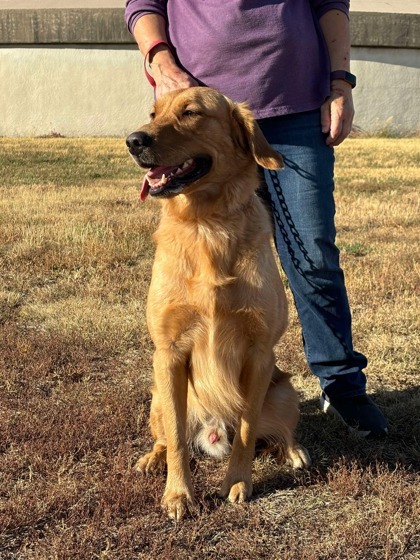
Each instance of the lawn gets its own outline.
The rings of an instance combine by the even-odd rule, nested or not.
[[[305,365],[299,325],[291,298],[290,328],[276,349],[279,367],[294,374],[293,382],[300,394],[302,415],[297,438],[310,450],[314,465],[308,471],[295,473],[269,459],[256,459],[254,468],[255,494],[247,505],[230,505],[216,497],[227,464],[196,456],[191,463],[200,512],[178,525],[166,519],[160,508],[164,477],[142,477],[132,469],[137,458],[151,446],[148,419],[152,348],[145,321],[145,304],[153,255],[152,234],[159,218],[156,201],[139,202],[140,173],[127,154],[123,139],[0,139],[0,144],[0,559],[35,560],[154,559],[397,560],[419,559],[419,407],[419,229],[420,139],[349,139],[336,152],[337,238],[351,302],[356,348],[368,355],[368,388],[389,419],[390,435],[386,442],[364,442],[346,434],[341,424],[318,411],[318,384]]]

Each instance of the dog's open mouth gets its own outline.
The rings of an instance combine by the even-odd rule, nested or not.
[[[151,166],[144,178],[140,195],[141,200],[144,201],[148,195],[163,197],[170,197],[180,193],[186,185],[193,183],[209,172],[212,164],[211,158],[207,156],[201,156],[188,159],[180,165],[176,166]]]

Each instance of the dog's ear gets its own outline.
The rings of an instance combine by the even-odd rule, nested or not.
[[[242,150],[252,154],[257,163],[263,167],[269,169],[280,169],[284,167],[282,156],[272,148],[265,138],[251,111],[245,103],[232,103],[233,134],[234,140]]]

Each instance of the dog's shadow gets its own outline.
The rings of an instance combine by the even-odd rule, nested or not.
[[[327,479],[331,470],[341,463],[356,464],[362,469],[375,468],[379,463],[391,471],[398,467],[414,471],[420,469],[420,450],[418,439],[420,432],[420,421],[418,413],[420,409],[420,387],[414,387],[399,391],[379,391],[372,396],[387,418],[389,426],[389,435],[383,439],[364,439],[348,433],[342,423],[334,417],[326,415],[320,410],[319,401],[315,399],[301,403],[301,418],[297,433],[297,440],[307,448],[312,458],[312,465],[308,470],[294,471],[286,467],[278,467],[273,460],[269,460],[263,476],[259,476],[254,486],[253,501],[282,490],[289,490],[302,486],[310,486]],[[212,510],[223,502],[214,491],[205,494],[201,501],[207,509]],[[192,469],[199,473],[201,460],[192,458]]]

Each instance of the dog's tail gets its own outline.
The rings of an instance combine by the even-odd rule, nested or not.
[[[275,365],[272,378],[263,406],[258,426],[257,434],[257,438],[265,441],[271,445],[278,445],[279,449],[285,452],[293,443],[293,434],[298,422],[299,417],[298,396],[290,381],[291,375],[280,370]]]

